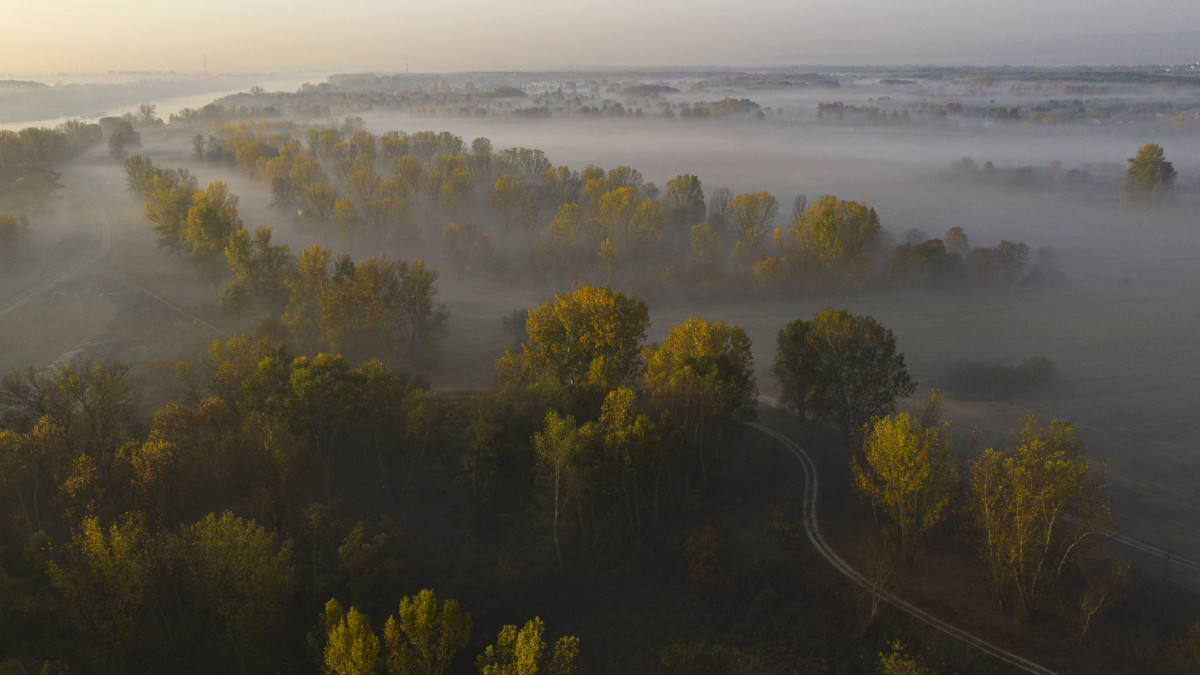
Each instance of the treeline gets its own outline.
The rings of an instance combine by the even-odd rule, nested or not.
[[[160,248],[183,255],[209,278],[234,277],[221,289],[221,307],[237,314],[253,307],[266,315],[265,330],[279,338],[286,338],[301,354],[333,349],[358,361],[376,356],[394,363],[411,363],[420,358],[434,357],[445,334],[447,316],[443,306],[435,302],[437,273],[419,260],[408,262],[386,258],[354,261],[344,253],[333,260],[330,250],[314,245],[294,256],[287,245],[272,243],[272,228],[260,227],[249,233],[239,217],[236,197],[218,180],[201,191],[194,176],[184,168],[172,172],[155,166],[147,159],[135,154],[124,163],[129,185],[145,199],[145,214],[155,231]]]
[[[1044,167],[1025,166],[1016,168],[998,167],[991,161],[986,161],[982,166],[969,157],[964,157],[951,163],[942,174],[948,178],[955,180],[968,181],[1028,189],[1043,189],[1063,187],[1077,189],[1084,188],[1114,179],[1120,174],[1117,165],[1065,169],[1061,162],[1055,161]]]
[[[778,226],[780,202],[768,192],[735,194],[725,186],[706,194],[698,176],[676,175],[661,188],[630,166],[572,168],[553,165],[540,150],[516,147],[494,152],[490,140],[480,137],[469,144],[449,132],[389,132],[378,137],[362,130],[359,122],[350,118],[341,129],[308,129],[302,143],[297,130],[278,123],[213,124],[214,136],[197,143],[197,155],[230,162],[269,183],[277,205],[319,229],[403,244],[440,258],[440,266],[461,276],[562,283],[622,283],[646,292],[695,288],[729,288],[772,293],[812,293],[827,289],[923,285],[1015,283],[1054,277],[1047,257],[1032,265],[1027,244],[1006,242],[994,248],[969,248],[964,230],[955,227],[944,239],[922,239],[883,251],[879,215],[867,205],[826,195],[811,203],[803,194],[793,199],[789,227]]]
[[[60,174],[54,169],[102,140],[102,131],[98,125],[69,120],[54,129],[29,127],[18,131],[0,131],[0,247],[13,244],[27,226],[30,218],[41,211],[61,187]]]
[[[469,644],[481,673],[511,672],[515,660],[545,664],[537,672],[570,672],[579,643],[566,637],[541,656],[541,621],[498,628],[515,606],[534,605],[546,578],[600,580],[638,562],[643,545],[661,546],[720,474],[740,421],[752,415],[756,392],[748,340],[741,328],[693,319],[676,326],[662,344],[644,345],[648,314],[642,301],[604,288],[584,287],[528,312],[528,341],[497,362],[497,389],[461,397],[430,392],[422,380],[371,359],[356,367],[339,354],[294,358],[284,344],[241,336],[215,343],[197,361],[161,365],[180,397],[143,420],[127,366],[81,363],[43,372],[10,373],[0,391],[0,477],[5,485],[0,523],[0,649],[10,672],[241,671],[407,672],[412,662],[442,673]],[[483,608],[489,638],[472,630],[470,617],[424,591],[428,579]]]
[[[216,118],[275,118],[287,116],[313,120],[380,109],[403,110],[417,117],[505,117],[543,119],[558,115],[572,117],[639,118],[650,116],[686,119],[762,119],[772,111],[747,98],[726,97],[710,101],[674,102],[666,101],[656,93],[644,93],[636,88],[623,92],[627,95],[620,100],[603,95],[597,90],[593,95],[560,86],[556,89],[537,92],[505,87],[492,92],[439,90],[435,91],[416,90],[395,92],[351,90],[345,91],[320,83],[296,93],[274,92],[256,92],[234,95],[197,109],[185,109],[169,117],[170,123],[208,122]],[[618,94],[612,87],[606,94]]]
[[[838,425],[854,450],[850,460],[855,490],[871,505],[881,526],[882,545],[861,569],[865,571],[874,601],[872,615],[897,575],[908,571],[932,539],[976,549],[1000,606],[1023,621],[1052,615],[1077,623],[1084,636],[1098,614],[1111,608],[1128,578],[1129,566],[1100,547],[1113,525],[1104,470],[1086,459],[1074,426],[1058,419],[1043,427],[1032,417],[1022,417],[1001,448],[957,454],[949,423],[941,420],[941,396],[935,389],[916,413],[896,413],[896,401],[915,391],[892,333],[870,317],[829,308],[808,319],[797,319],[780,331],[772,371],[782,384],[782,402],[803,416]],[[1052,367],[1044,358],[1032,358],[1021,367],[1032,378]]]
[[[923,124],[936,126],[951,120],[980,124],[993,123],[1036,125],[1125,123],[1156,124],[1166,123],[1173,127],[1189,127],[1197,124],[1197,106],[1192,102],[1152,101],[1131,104],[1115,98],[1081,100],[1068,98],[1080,92],[1065,90],[1063,99],[1047,99],[1024,107],[988,105],[971,105],[956,101],[942,103],[927,101],[892,103],[890,95],[871,98],[864,105],[835,101],[818,103],[815,120],[822,124],[877,126]],[[991,97],[986,87],[966,90],[965,96]]]

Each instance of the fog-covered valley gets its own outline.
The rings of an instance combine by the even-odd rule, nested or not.
[[[1073,422],[1089,459],[1106,466],[1117,532],[1188,559],[1200,560],[1197,390],[1200,356],[1200,241],[1195,232],[1200,201],[1200,134],[1196,134],[1195,80],[1121,82],[1035,86],[1032,73],[1006,80],[1004,71],[910,80],[911,74],[862,70],[799,86],[764,85],[746,75],[561,73],[425,76],[410,90],[391,85],[378,91],[330,83],[226,96],[210,105],[189,99],[186,110],[157,109],[169,122],[138,124],[140,146],[117,153],[100,142],[57,166],[61,185],[0,260],[0,372],[92,361],[128,363],[146,415],[172,398],[197,397],[198,386],[172,364],[198,357],[215,340],[243,334],[277,338],[293,356],[314,356],[337,342],[294,319],[304,311],[293,282],[286,312],[251,299],[231,309],[227,288],[241,277],[218,251],[206,264],[163,248],[164,230],[151,221],[154,183],[121,162],[136,154],[161,170],[188,169],[199,191],[218,180],[226,186],[245,229],[272,227],[272,244],[290,247],[290,261],[314,244],[329,249],[331,280],[369,259],[424,260],[438,271],[434,304],[445,303],[445,335],[433,351],[397,349],[387,365],[427,378],[431,391],[453,397],[502,395],[509,389],[496,362],[522,339],[501,321],[585,286],[605,284],[645,300],[649,311],[648,343],[662,343],[691,316],[741,327],[752,343],[753,373],[764,403],[776,403],[784,392],[771,369],[781,328],[830,306],[869,316],[892,331],[916,388],[897,408],[914,409],[936,388],[963,458],[1000,445],[1022,415]],[[768,192],[779,201],[755,255],[793,261],[793,197],[804,194],[806,208],[827,194],[875,209],[883,232],[867,251],[860,277],[828,269],[811,284],[800,271],[774,282],[737,258],[732,225],[722,230],[716,263],[669,248],[690,242],[667,206],[656,220],[665,233],[651,244],[620,244],[621,266],[596,264],[597,254],[544,253],[561,213],[540,173],[522,180],[526,192],[537,192],[527,226],[499,205],[492,182],[515,166],[498,159],[507,148],[540,149],[548,165],[583,174],[590,167],[637,169],[636,203],[654,202],[676,177],[695,175],[707,200],[723,185],[734,195]],[[382,143],[394,130],[414,150],[413,134],[429,131],[458,137],[459,152],[425,156],[420,180],[404,186],[407,212],[387,225],[371,225],[365,197],[353,216],[319,215],[304,195],[285,201],[271,162],[311,160],[345,196],[351,194],[349,138],[370,138],[373,166],[384,176],[413,171],[415,151],[389,158]],[[1029,272],[1014,277],[955,274],[914,283],[899,277],[897,247],[946,240],[959,227],[975,248],[1025,243]],[[419,444],[410,434],[394,448],[396,465],[412,470],[414,485],[342,474],[338,508],[386,511],[435,484],[439,500],[466,485],[457,457],[399,459]],[[1127,162],[1148,142],[1161,145],[1177,173],[1171,197],[1144,204],[1122,198]],[[485,560],[486,574],[452,581],[479,598],[484,579],[539,578],[565,569],[555,520],[556,567],[545,535],[530,551]],[[1053,364],[1053,378],[1003,391],[962,386],[970,364],[1009,369],[1039,354]],[[511,515],[541,508],[533,498],[496,508],[474,501],[475,516],[433,516],[468,532],[517,530]],[[459,402],[455,443],[471,445],[490,414]],[[489,238],[483,263],[450,246],[449,225]],[[1173,569],[1142,584],[1173,583],[1190,593],[1200,585],[1186,569]],[[419,538],[454,530],[413,511],[407,524]],[[455,166],[474,177],[460,201],[446,189]],[[236,151],[275,136],[256,163]],[[723,98],[753,100],[734,112],[710,115]],[[591,548],[565,565],[605,567]],[[1172,630],[1192,622],[1177,608],[1162,622]],[[805,441],[835,446],[814,422]],[[337,130],[338,146],[322,148],[320,130]],[[571,600],[538,598],[536,607],[563,609]],[[674,90],[623,95],[640,83]],[[681,497],[682,513],[715,518]],[[436,563],[418,561],[412,576],[422,578]],[[411,410],[404,424],[435,426]],[[468,162],[481,155],[496,163],[482,170]],[[584,97],[557,96],[567,82]],[[491,140],[487,152],[471,148],[474,138]],[[952,669],[980,666],[968,659],[949,662]],[[838,118],[817,113],[837,101]],[[638,646],[637,664],[655,660]],[[1080,101],[1059,105],[1074,90]]]

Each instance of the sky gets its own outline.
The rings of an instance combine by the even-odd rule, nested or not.
[[[1156,34],[1200,31],[1200,2],[1189,0],[1015,0],[980,2],[976,0],[619,0],[431,0],[419,3],[402,0],[209,0],[199,3],[140,0],[6,0],[0,30],[0,73],[104,72],[109,70],[202,71],[206,57],[210,71],[404,71],[406,57],[413,72],[527,69],[678,66],[743,66],[818,63],[959,63],[971,61],[1018,62],[1038,51],[1031,43],[1063,45],[1062,61],[1082,63],[1108,57],[1091,42],[1070,42],[1077,38],[1138,34],[1149,50],[1138,58],[1155,58]],[[1110,62],[1123,62],[1118,48]]]

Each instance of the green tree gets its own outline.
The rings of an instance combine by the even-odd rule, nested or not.
[[[198,192],[198,185],[194,176],[185,170],[171,172],[148,167],[134,179],[145,200],[144,216],[152,225],[160,247],[170,251],[190,251],[184,237],[189,211],[194,204],[193,196]],[[131,162],[140,156],[130,157]]]
[[[900,549],[906,560],[912,559],[926,534],[946,517],[958,477],[951,455],[952,443],[948,422],[933,427],[911,418],[906,412],[898,415],[878,418],[869,426],[864,444],[865,467],[855,459],[851,461],[855,487],[871,504],[888,518],[900,542]]]
[[[851,315],[847,310],[826,309],[807,320],[797,319],[780,331],[777,338],[778,350],[771,369],[784,389],[780,398],[784,404],[819,421],[834,423],[848,436],[858,432],[871,417],[894,412],[896,398],[908,396],[916,388],[905,367],[903,355],[896,352],[896,340],[893,333],[867,315]]]
[[[279,544],[277,537],[255,523],[226,512],[219,518],[212,513],[180,534],[178,556],[184,568],[185,589],[201,612],[211,617],[214,625],[218,625],[240,670],[244,670],[261,656],[264,640],[282,621],[286,605],[296,588],[296,573],[292,560],[290,543]]]
[[[1121,196],[1125,201],[1149,203],[1169,196],[1173,190],[1176,173],[1171,162],[1166,161],[1163,147],[1153,143],[1149,143],[1140,147],[1136,156],[1126,160],[1129,164],[1124,182],[1121,187]]]
[[[415,596],[401,598],[397,617],[390,617],[384,627],[384,640],[387,651],[386,662],[389,675],[440,675],[448,670],[455,654],[468,644],[472,625],[471,614],[460,612],[457,601],[446,598],[439,612],[437,596],[432,590],[424,589]]]
[[[288,298],[286,283],[293,261],[289,247],[285,244],[273,245],[271,241],[273,232],[269,227],[256,228],[252,236],[245,228],[238,229],[231,235],[225,248],[225,257],[236,279],[229,285],[243,288],[247,297],[252,298],[268,311],[271,316],[277,316],[283,310]]]
[[[1043,429],[1033,417],[1024,417],[1011,433],[1003,450],[988,449],[970,465],[971,513],[978,536],[980,553],[991,573],[1000,602],[1023,616],[1053,608],[1071,589],[1071,580],[1086,574],[1089,551],[1099,544],[1112,525],[1104,470],[1094,469],[1083,453],[1082,445],[1070,423],[1055,420]]]
[[[576,671],[575,660],[578,654],[578,637],[564,636],[556,642],[552,651],[547,655],[547,646],[543,639],[544,623],[536,617],[519,629],[514,625],[507,625],[502,628],[495,643],[488,646],[475,662],[482,675],[569,675]]]

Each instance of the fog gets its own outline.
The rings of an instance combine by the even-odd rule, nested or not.
[[[482,121],[453,118],[422,120],[383,114],[364,114],[369,131],[446,129],[467,139],[489,137],[497,149],[514,146],[539,147],[555,165],[633,166],[660,186],[679,173],[696,173],[707,191],[725,184],[735,193],[768,190],[786,207],[797,192],[864,201],[878,210],[884,228],[900,240],[910,228],[938,237],[954,226],[965,228],[974,246],[1011,240],[1054,249],[1064,282],[1048,287],[965,291],[887,291],[806,298],[784,304],[762,301],[651,308],[651,339],[661,339],[673,324],[691,315],[743,325],[753,339],[760,390],[776,391],[769,369],[776,332],[788,321],[833,305],[873,316],[896,332],[915,380],[927,386],[944,386],[947,367],[969,360],[1013,364],[1030,355],[1046,354],[1059,368],[1059,384],[1015,401],[967,402],[948,395],[947,413],[963,440],[972,427],[981,429],[985,446],[1000,443],[1021,414],[1075,422],[1091,458],[1108,463],[1121,530],[1183,554],[1200,557],[1200,541],[1191,525],[1200,519],[1200,497],[1193,488],[1200,464],[1194,448],[1200,438],[1199,395],[1200,270],[1195,265],[1200,249],[1195,230],[1200,194],[1185,189],[1197,181],[1200,135],[1185,130],[1149,130],[1140,125],[1018,127],[983,122],[955,129],[874,129],[816,126],[813,101],[845,97],[845,92],[754,99],[784,108],[783,118],[766,124],[619,120]],[[949,181],[941,173],[961,156],[1007,168],[1026,166],[1105,167],[1119,176],[1141,143],[1162,143],[1175,165],[1181,190],[1174,204],[1150,210],[1121,205],[1113,182],[1085,191],[1018,189]],[[479,326],[508,308],[488,308],[466,299],[451,314],[474,316]],[[787,226],[785,212],[775,224]]]
[[[894,242],[913,229],[937,238],[953,227],[963,227],[975,247],[1007,240],[1053,249],[1061,283],[1035,286],[824,293],[782,301],[751,297],[694,304],[668,298],[651,301],[651,339],[661,339],[676,322],[692,315],[742,325],[753,339],[760,390],[769,395],[777,390],[769,372],[776,332],[786,323],[832,305],[871,315],[896,333],[921,397],[930,386],[945,386],[947,369],[967,361],[1013,364],[1034,353],[1048,356],[1060,372],[1056,385],[1009,400],[965,400],[948,393],[946,413],[962,439],[977,426],[986,445],[999,443],[1021,414],[1076,422],[1090,457],[1108,463],[1121,530],[1165,548],[1200,559],[1200,497],[1193,488],[1200,466],[1194,447],[1200,436],[1200,370],[1200,307],[1197,223],[1200,136],[1193,127],[1109,120],[1094,124],[1007,124],[977,118],[908,126],[829,125],[816,122],[816,104],[827,102],[894,107],[905,101],[944,99],[979,105],[1034,105],[1048,96],[933,82],[907,89],[879,85],[880,76],[862,76],[832,90],[737,92],[772,110],[764,121],[628,118],[622,119],[427,117],[380,111],[361,112],[367,131],[449,131],[464,138],[489,137],[496,150],[513,147],[541,148],[554,165],[632,166],[660,187],[679,173],[699,175],[706,192],[724,184],[736,193],[769,190],[782,204],[775,225],[786,227],[792,196],[830,194],[871,205]],[[163,355],[183,358],[218,335],[196,322],[204,319],[227,333],[254,329],[254,321],[223,318],[215,305],[216,287],[195,280],[186,268],[155,249],[138,200],[125,190],[124,174],[99,148],[62,173],[65,187],[50,214],[36,219],[28,257],[6,263],[0,278],[0,303],[20,296],[56,270],[67,270],[92,252],[106,227],[112,237],[111,252],[61,284],[64,295],[47,297],[3,317],[4,370],[48,361],[105,335],[116,355],[146,362]],[[521,284],[508,288],[444,276],[438,287],[451,315],[447,360],[430,378],[439,388],[460,389],[488,382],[492,362],[510,340],[500,332],[500,315],[547,300],[554,289]],[[423,251],[315,235],[272,206],[269,188],[233,167],[194,162],[186,135],[146,136],[145,152],[161,167],[190,166],[203,186],[216,179],[229,183],[247,227],[270,226],[295,251],[317,241],[338,251],[409,258]],[[1126,162],[1146,142],[1160,142],[1179,174],[1176,200],[1150,209],[1121,204],[1116,193]],[[953,180],[945,174],[950,163],[965,157],[1006,170],[1027,167],[1087,168],[1094,180],[1080,189]],[[1125,102],[1185,99],[1192,93],[1116,88],[1100,98]],[[720,99],[723,90],[671,95],[675,102]],[[163,116],[185,99],[159,99]],[[197,95],[183,107],[202,105]]]
[[[206,75],[165,73],[113,73],[78,75],[71,74],[18,76],[10,80],[0,79],[0,130],[18,130],[28,127],[54,127],[67,120],[83,118],[90,119],[133,113],[139,104],[155,104],[164,120],[184,109],[201,107],[217,99],[258,86],[274,91],[292,91],[304,83],[323,80],[327,75],[319,73],[239,73]]]

